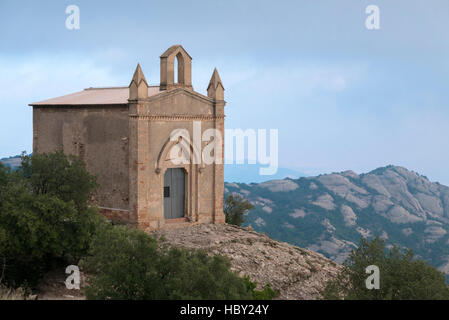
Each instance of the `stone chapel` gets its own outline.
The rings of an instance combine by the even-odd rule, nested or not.
[[[223,174],[224,132],[224,88],[216,68],[213,73],[205,95],[194,91],[192,84],[192,58],[181,45],[173,45],[160,56],[160,85],[149,85],[139,64],[128,87],[87,88],[82,91],[30,104],[33,108],[33,153],[44,153],[62,149],[63,153],[76,155],[85,162],[88,170],[97,177],[99,187],[94,200],[103,215],[114,221],[131,225],[147,231],[176,227],[199,223],[224,223],[223,204],[224,178]],[[212,141],[218,143],[212,153],[217,161],[206,163],[202,158],[202,152]],[[221,133],[221,139],[214,137],[205,140],[203,133],[209,128]],[[172,161],[173,154],[183,154],[182,161]],[[173,132],[183,132],[177,136],[173,140]],[[177,64],[177,79],[175,79],[175,68]]]

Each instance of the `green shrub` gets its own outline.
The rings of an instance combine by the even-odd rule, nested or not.
[[[66,202],[73,201],[77,207],[82,209],[87,206],[94,190],[98,187],[95,176],[91,175],[87,170],[83,161],[73,155],[66,155],[61,151],[57,151],[53,153],[36,154],[32,156],[27,156],[22,153],[22,164],[19,170],[25,178],[29,180],[32,190],[35,195],[45,194],[55,196]]]
[[[224,209],[225,219],[226,223],[241,226],[244,221],[244,214],[246,213],[254,207],[249,201],[243,199],[240,195],[236,195],[230,194],[225,200]]]
[[[76,263],[82,255],[86,254],[93,234],[100,220],[97,210],[88,206],[87,200],[93,191],[94,185],[94,178],[88,174],[81,162],[57,152],[52,154],[35,155],[31,158],[24,157],[23,166],[18,172],[12,172],[0,165],[0,277],[7,285],[18,286],[27,280],[32,286],[48,270],[56,264],[65,263]]]
[[[256,282],[252,282],[249,277],[244,277],[245,280],[247,288],[251,293],[254,300],[271,300],[277,296],[278,296],[278,292],[277,292],[271,288],[270,284],[266,284],[262,290],[256,290],[257,284]]]
[[[157,241],[142,231],[129,229],[122,226],[104,226],[94,239],[89,256],[84,259],[82,265],[91,277],[86,293],[88,299],[227,299],[249,299],[253,296],[248,289],[245,281],[229,270],[231,264],[227,258],[220,256],[209,257],[204,251],[193,251],[176,248],[169,248],[163,245],[158,245]]]
[[[328,283],[323,293],[324,299],[373,300],[396,300],[449,299],[449,288],[446,283],[444,274],[426,262],[414,259],[414,253],[410,250],[401,251],[396,245],[390,250],[386,250],[384,241],[377,237],[371,241],[362,239],[358,248],[354,250],[344,264],[344,268],[342,273]],[[369,265],[374,265],[378,267],[380,271],[380,289],[367,289],[365,282],[369,275],[365,270]]]

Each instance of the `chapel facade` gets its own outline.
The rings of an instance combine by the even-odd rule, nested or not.
[[[139,64],[128,87],[90,88],[64,96],[30,104],[33,108],[33,153],[43,153],[61,150],[67,154],[74,154],[86,163],[87,169],[98,178],[99,187],[94,200],[103,215],[114,221],[134,226],[147,231],[176,227],[199,223],[224,223],[223,204],[224,179],[223,174],[224,132],[224,88],[216,68],[213,73],[205,96],[192,88],[192,58],[181,45],[174,45],[160,55],[160,84],[155,86],[149,85]],[[175,79],[176,62],[177,79]]]

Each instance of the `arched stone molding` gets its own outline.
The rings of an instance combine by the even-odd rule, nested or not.
[[[189,143],[189,139],[185,135],[181,134],[178,139],[174,141],[168,138],[163,145],[159,153],[155,167],[155,171],[159,177],[160,189],[160,194],[161,212],[163,212],[163,207],[164,203],[163,192],[164,180],[165,172],[170,168],[180,168],[184,169],[186,175],[185,184],[185,217],[190,221],[194,222],[198,221],[199,205],[199,197],[198,188],[200,181],[202,168],[205,166],[200,161],[202,156],[193,144]],[[173,163],[169,155],[173,147],[177,146],[184,150],[189,150],[189,158],[184,160],[188,163]]]

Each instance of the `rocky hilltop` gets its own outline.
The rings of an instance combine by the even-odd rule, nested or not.
[[[168,244],[181,247],[195,249],[202,249],[211,254],[218,254],[227,256],[231,261],[232,269],[242,276],[248,275],[251,280],[258,283],[259,288],[268,284],[280,293],[278,299],[317,299],[321,298],[320,292],[325,286],[328,280],[336,275],[341,267],[334,262],[315,252],[297,247],[286,243],[273,240],[263,234],[250,230],[230,225],[199,224],[194,226],[181,229],[159,231],[152,233],[157,236],[163,235]]]
[[[361,237],[371,238],[377,235],[385,239],[388,245],[396,244],[413,249],[418,256],[445,271],[449,271],[449,187],[429,181],[426,177],[398,166],[388,166],[360,175],[350,171],[297,179],[274,180],[258,184],[225,183],[225,193],[237,193],[250,200],[256,207],[246,216],[246,224],[250,224],[255,230],[263,232],[276,239],[298,245],[320,253],[340,263],[347,257],[351,249],[355,248]]]

